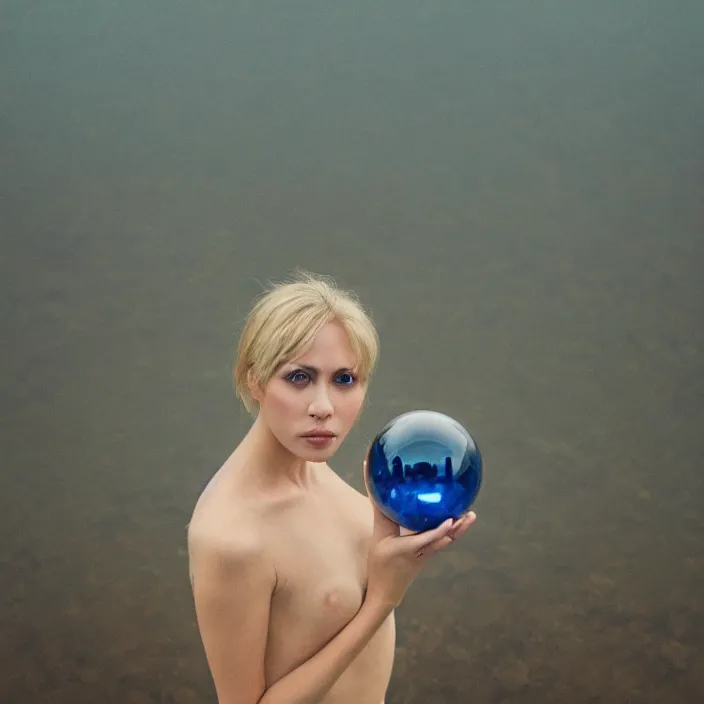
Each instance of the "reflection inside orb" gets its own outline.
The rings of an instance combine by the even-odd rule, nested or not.
[[[439,503],[442,499],[442,494],[435,492],[437,493],[421,494],[418,495],[418,500],[427,503]]]

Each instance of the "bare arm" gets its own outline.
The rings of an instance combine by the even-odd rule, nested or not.
[[[275,585],[275,572],[267,563],[255,538],[239,536],[226,542],[207,535],[194,535],[192,531],[189,535],[189,556],[191,579],[198,625],[210,671],[220,704],[258,704],[265,690],[265,673],[264,668],[271,596]]]
[[[355,617],[330,641],[319,652],[268,688],[258,704],[317,704],[330,690],[335,683],[365,647],[393,610],[392,606],[373,601],[365,600]]]

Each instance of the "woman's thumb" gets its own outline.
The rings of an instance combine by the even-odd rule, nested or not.
[[[384,514],[374,500],[372,491],[370,490],[366,468],[368,467],[366,459],[363,464],[363,474],[366,490],[373,509],[374,523],[374,535],[378,538],[382,538],[392,536],[398,536],[400,532],[400,528],[398,524]]]
[[[372,499],[370,499],[374,513],[374,535],[378,538],[399,536],[400,528],[398,524],[384,514]]]

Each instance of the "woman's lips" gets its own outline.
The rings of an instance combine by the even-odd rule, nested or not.
[[[334,434],[327,431],[316,431],[304,434],[303,438],[307,443],[316,448],[323,448],[332,443],[336,436]]]

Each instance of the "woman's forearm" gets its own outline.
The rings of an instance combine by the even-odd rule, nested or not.
[[[344,628],[315,655],[269,687],[259,701],[259,704],[318,704],[354,660],[366,646],[394,609],[390,606],[365,600],[356,615]]]

